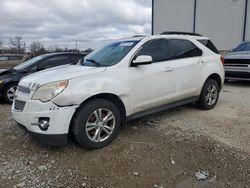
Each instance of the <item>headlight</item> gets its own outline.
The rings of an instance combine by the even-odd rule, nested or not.
[[[0,86],[3,82],[3,80],[0,80]]]
[[[64,90],[67,87],[68,81],[66,80],[62,81],[61,81],[50,83],[43,85],[36,90],[32,98],[32,100],[39,100],[43,102],[47,102],[51,100]]]

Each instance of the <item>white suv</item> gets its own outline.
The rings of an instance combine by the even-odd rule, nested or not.
[[[113,42],[89,54],[83,61],[76,65],[67,65],[43,71],[27,76],[20,81],[12,109],[13,118],[17,123],[44,143],[52,145],[62,145],[66,144],[69,133],[73,133],[75,139],[80,145],[89,149],[97,149],[109,144],[116,136],[120,128],[126,121],[146,115],[189,103],[196,102],[203,109],[212,109],[217,103],[224,79],[223,60],[220,55],[215,53],[208,38],[200,36],[173,34],[146,36],[142,37],[138,36]],[[209,45],[205,46],[209,41]]]

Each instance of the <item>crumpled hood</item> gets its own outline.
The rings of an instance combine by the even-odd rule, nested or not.
[[[29,75],[25,77],[20,81],[20,85],[30,87],[31,84],[42,85],[44,84],[62,80],[68,80],[86,75],[97,73],[105,71],[106,68],[104,67],[92,67],[76,65],[67,65],[63,66],[57,67],[42,71]]]
[[[240,51],[238,52],[232,52],[224,55],[224,58],[227,59],[250,59],[250,51]]]

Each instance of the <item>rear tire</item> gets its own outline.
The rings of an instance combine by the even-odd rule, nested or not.
[[[209,110],[214,108],[216,105],[218,101],[219,97],[219,92],[220,92],[218,83],[217,82],[217,81],[211,78],[208,78],[203,87],[201,92],[200,97],[197,103],[200,108],[205,110]]]
[[[4,87],[3,94],[3,98],[6,103],[11,104],[13,103],[14,97],[17,87],[18,84],[16,83],[11,83],[13,84],[9,84],[5,89]]]
[[[116,105],[110,101],[105,99],[95,99],[90,101],[85,104],[79,109],[74,117],[73,122],[73,129],[74,137],[77,143],[83,147],[89,149],[98,149],[103,147],[107,145],[113,141],[117,135],[121,125],[121,120],[120,113]]]

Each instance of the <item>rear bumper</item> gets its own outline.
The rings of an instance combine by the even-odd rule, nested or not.
[[[225,71],[225,78],[228,79],[243,80],[250,80],[250,72],[230,71]]]
[[[225,77],[226,79],[243,80],[250,80],[250,66],[248,65],[244,65],[245,67],[236,66],[232,66],[226,65],[225,68]]]
[[[49,135],[41,134],[29,131],[26,127],[18,123],[16,124],[22,129],[28,133],[37,140],[42,143],[50,146],[65,146],[67,144],[68,138],[68,134],[59,134]]]

